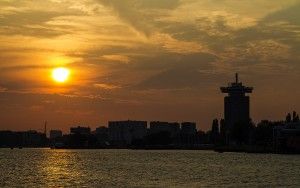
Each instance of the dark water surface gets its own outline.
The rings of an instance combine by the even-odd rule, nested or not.
[[[102,150],[62,150],[40,149],[0,149],[0,187],[78,187],[258,187],[300,187],[300,155],[255,154],[229,153],[216,153],[212,151],[190,151],[172,150],[166,151]]]

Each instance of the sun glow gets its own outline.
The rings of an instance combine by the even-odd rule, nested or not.
[[[66,68],[62,67],[57,68],[53,69],[52,74],[52,78],[57,82],[62,83],[67,81],[69,77],[70,73],[70,70]]]

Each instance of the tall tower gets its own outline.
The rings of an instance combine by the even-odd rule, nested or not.
[[[242,82],[239,82],[238,74],[236,72],[236,75],[235,82],[231,83],[226,87],[222,87],[220,88],[222,93],[228,93],[228,96],[225,96],[224,101],[224,116],[226,129],[228,130],[235,124],[241,122],[249,122],[250,118],[250,107],[249,103],[250,101],[249,96],[246,95],[246,93],[252,93],[253,88],[249,87],[243,86]]]

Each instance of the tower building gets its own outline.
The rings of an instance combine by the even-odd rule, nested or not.
[[[253,88],[249,87],[243,86],[242,82],[239,82],[238,73],[236,73],[235,78],[236,76],[235,82],[231,83],[229,83],[227,87],[222,87],[220,88],[222,93],[226,93],[229,95],[224,97],[224,113],[225,125],[227,130],[231,128],[234,124],[238,123],[249,122],[250,118],[250,101],[249,96],[245,95],[248,93],[252,93]]]

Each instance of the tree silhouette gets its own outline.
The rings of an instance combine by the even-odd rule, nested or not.
[[[292,118],[290,113],[288,113],[286,117],[286,122],[289,123],[292,121]]]
[[[293,116],[292,121],[295,122],[299,122],[299,116],[294,110],[293,112]]]
[[[226,120],[222,119],[220,121],[220,138],[221,144],[225,144],[226,142],[226,128],[225,121]]]
[[[234,141],[238,144],[247,144],[249,142],[249,138],[250,134],[252,131],[254,127],[253,123],[249,120],[248,122],[243,122],[241,121],[236,123],[231,127],[230,134],[230,140]]]
[[[212,143],[216,144],[218,142],[219,134],[219,126],[218,119],[214,119],[212,124],[211,133],[211,139]]]

